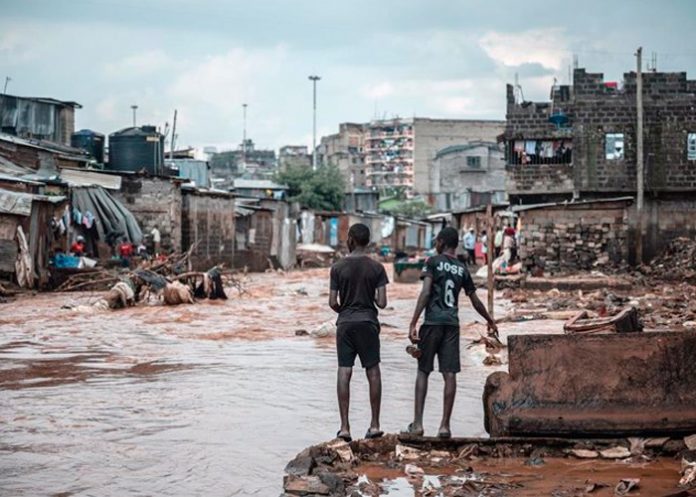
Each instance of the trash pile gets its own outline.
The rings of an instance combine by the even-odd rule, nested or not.
[[[603,489],[613,490],[614,495],[637,495],[670,496],[692,486],[695,471],[687,439],[641,438],[591,440],[533,439],[454,439],[444,441],[433,438],[388,435],[380,439],[354,441],[350,443],[335,440],[305,449],[285,467],[284,496],[354,496],[412,495],[452,497],[458,496],[587,495]],[[665,470],[675,475],[673,479],[664,478]],[[591,466],[578,460],[593,460]]]

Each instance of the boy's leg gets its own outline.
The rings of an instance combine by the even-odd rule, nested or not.
[[[414,419],[411,428],[413,432],[419,432],[423,430],[423,417],[425,400],[427,395],[429,374],[430,373],[422,371],[418,369],[415,387]]]
[[[450,422],[456,393],[456,373],[450,372],[443,372],[444,387],[443,406],[443,414],[438,434],[440,436],[451,436]]]
[[[381,383],[381,372],[378,364],[370,368],[366,369],[366,375],[369,383],[371,414],[371,422],[369,430],[372,432],[378,432],[380,429],[380,425],[381,393],[382,388]]]
[[[350,392],[350,384],[352,373],[352,367],[339,367],[338,369],[337,388],[337,392],[339,407],[340,418],[341,422],[339,435],[346,435],[350,434],[349,414]]]
[[[350,385],[355,357],[357,354],[354,341],[353,323],[342,323],[337,326],[336,340],[338,361],[337,386],[337,394],[339,406],[339,411],[341,424],[338,436],[342,438],[346,437],[350,438],[349,408],[350,400]]]
[[[443,339],[440,344],[438,352],[438,362],[440,371],[443,376],[444,384],[443,407],[443,413],[438,436],[445,437],[451,437],[450,421],[456,394],[456,374],[461,370],[460,357],[460,334],[458,326],[443,326]]]
[[[414,419],[411,429],[412,432],[421,432],[423,429],[423,417],[425,400],[427,395],[429,375],[432,371],[434,367],[434,358],[440,346],[440,342],[442,338],[442,327],[427,325],[422,325],[419,331],[419,336],[420,340],[418,344],[422,356],[418,359],[418,368],[415,386]]]
[[[371,322],[365,322],[356,324],[354,335],[354,344],[362,365],[365,369],[366,375],[369,383],[370,403],[372,416],[370,427],[367,434],[379,432],[380,422],[379,423],[381,404],[381,371],[379,366],[380,360],[380,352],[379,325]]]

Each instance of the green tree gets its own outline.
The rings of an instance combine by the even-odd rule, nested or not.
[[[421,199],[404,200],[389,209],[389,213],[395,216],[399,216],[412,219],[420,219],[425,217],[433,212],[433,208]]]
[[[286,170],[276,174],[275,181],[288,186],[288,196],[290,201],[297,201],[304,207],[319,210],[342,210],[345,187],[343,177],[339,169],[335,165],[320,166],[315,172],[311,167],[303,166],[291,166]]]

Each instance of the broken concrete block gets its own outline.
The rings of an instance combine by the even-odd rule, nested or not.
[[[600,451],[601,457],[607,459],[623,459],[627,458],[631,456],[630,450],[625,447],[620,446],[616,446],[611,448]]]
[[[311,494],[326,495],[330,495],[331,489],[316,476],[295,476],[289,475],[284,478],[284,491],[292,495],[298,495],[302,496]]]

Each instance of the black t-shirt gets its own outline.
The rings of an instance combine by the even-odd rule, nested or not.
[[[421,279],[429,276],[433,279],[430,296],[426,307],[424,324],[431,325],[459,325],[458,310],[459,292],[463,289],[468,297],[475,292],[476,288],[466,267],[455,258],[442,254],[429,258],[423,268]]]
[[[344,322],[372,322],[378,324],[378,312],[375,303],[376,289],[390,283],[383,265],[367,256],[348,256],[334,263],[331,269],[330,276],[330,289],[338,291],[340,308],[337,324]]]

